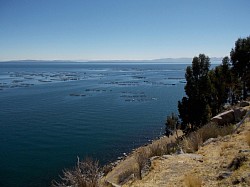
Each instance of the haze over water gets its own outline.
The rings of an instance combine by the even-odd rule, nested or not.
[[[62,169],[73,167],[77,157],[83,158],[89,156],[99,159],[102,164],[112,161],[135,148],[146,143],[164,133],[164,124],[166,116],[172,112],[177,112],[177,103],[184,95],[185,71],[187,64],[149,64],[109,63],[37,62],[1,62],[0,67],[0,101],[1,105],[0,112],[0,164],[0,186],[6,187],[31,186],[48,186],[51,180],[57,177]]]

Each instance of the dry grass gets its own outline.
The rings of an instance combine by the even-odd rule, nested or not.
[[[175,143],[169,143],[168,140],[162,139],[163,140],[156,141],[149,145],[144,147],[140,147],[134,154],[135,166],[134,168],[128,168],[118,176],[118,181],[119,183],[123,183],[128,180],[131,179],[131,176],[135,177],[140,180],[142,179],[142,173],[148,169],[147,166],[151,165],[150,164],[150,158],[154,156],[161,156],[165,154],[169,154],[176,151],[177,144]]]
[[[210,124],[205,125],[201,128],[198,131],[198,132],[202,138],[203,143],[204,142],[210,138],[217,138],[219,136],[223,136],[233,133],[234,127],[233,125],[221,126],[219,126],[213,123],[208,123]]]
[[[113,187],[113,185],[107,181],[105,179],[100,186],[105,187]]]
[[[202,144],[203,143],[202,138],[200,134],[201,133],[195,132],[191,133],[190,132],[189,136],[184,138],[182,142],[182,147],[185,152],[190,153],[196,152]]]
[[[249,130],[246,134],[246,141],[249,146],[250,146],[250,132]]]
[[[224,151],[227,149],[233,148],[234,144],[233,143],[225,142],[221,145],[221,150]]]
[[[170,154],[176,152],[177,146],[178,148],[177,143],[170,143],[163,141],[158,141],[160,142],[151,143],[153,144],[149,145],[150,155],[150,157],[157,156],[161,156],[166,154]]]
[[[150,145],[149,144],[150,153],[150,157],[155,156],[160,156],[164,154],[164,145],[160,142],[156,142],[158,143],[154,143]]]
[[[135,170],[130,168],[128,169],[127,169],[121,172],[123,173],[119,174],[118,179],[118,183],[121,184],[126,183],[126,181],[133,177],[133,176],[135,172]]]
[[[216,138],[219,136],[224,136],[232,133],[234,129],[234,128],[232,125],[226,126],[221,127],[215,124],[214,124],[211,123],[204,126],[195,132],[190,133],[188,136],[183,139],[182,143],[182,147],[185,152],[190,153],[196,152],[203,143],[207,140],[211,138]]]
[[[194,174],[189,174],[185,176],[184,179],[184,186],[189,187],[201,187],[202,183],[202,182],[201,178],[197,176]]]

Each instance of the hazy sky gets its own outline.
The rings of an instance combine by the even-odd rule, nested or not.
[[[84,59],[151,59],[169,57],[192,57],[201,53],[205,53],[206,55],[219,57],[228,55],[238,37],[246,37],[250,35],[250,0],[132,0],[0,0],[0,60],[21,59],[71,59],[75,60]]]

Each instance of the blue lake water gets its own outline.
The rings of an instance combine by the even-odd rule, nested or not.
[[[89,156],[99,159],[102,164],[113,161],[124,153],[146,143],[150,140],[159,136],[164,132],[164,123],[166,116],[172,112],[177,112],[177,101],[184,97],[185,74],[186,64],[153,64],[101,63],[45,62],[0,62],[0,69],[0,187],[36,187],[49,186],[51,180],[57,177],[63,168],[70,168],[74,166],[77,156],[81,158]]]

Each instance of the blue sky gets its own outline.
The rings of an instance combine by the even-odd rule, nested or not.
[[[234,42],[240,37],[246,37],[250,35],[250,0],[209,0],[205,1],[201,0],[0,0],[0,60],[31,59],[63,59],[79,60],[104,59],[153,59],[169,57],[173,58],[184,57],[192,57],[200,53],[204,53],[212,57],[221,57],[229,54],[232,47],[234,47]]]

